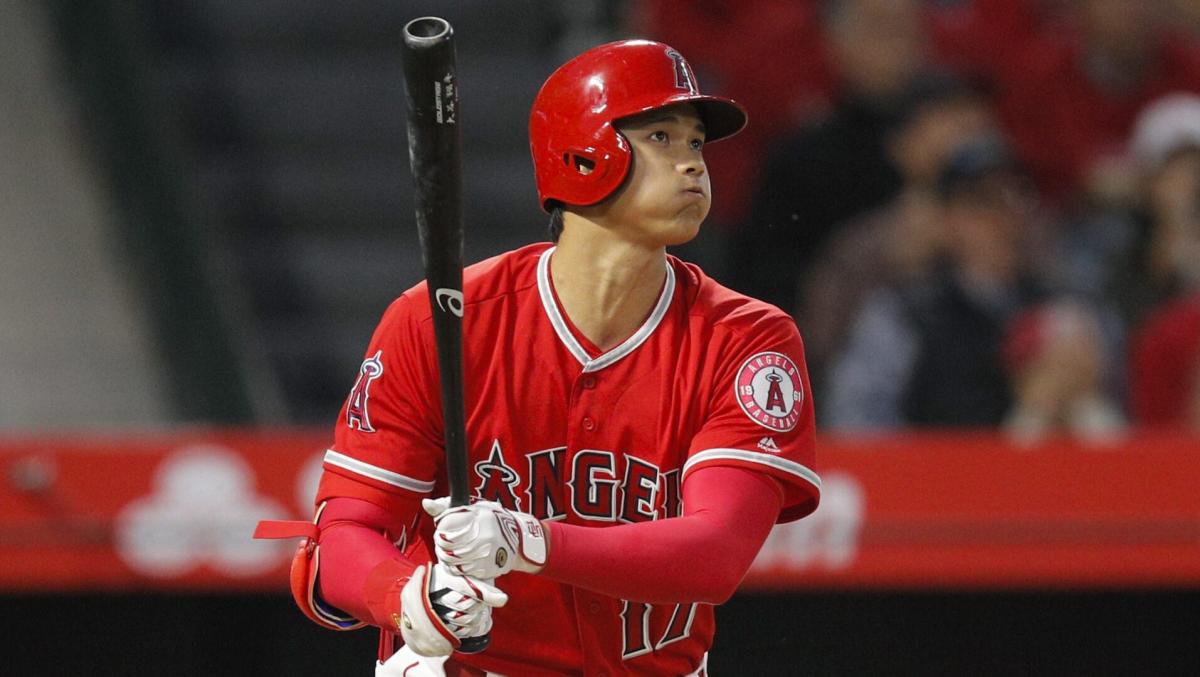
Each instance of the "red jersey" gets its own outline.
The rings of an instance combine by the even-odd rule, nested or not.
[[[820,485],[814,462],[814,414],[800,336],[790,317],[774,307],[724,289],[693,266],[668,256],[666,281],[652,313],[631,337],[604,353],[575,330],[558,303],[549,274],[552,244],[527,246],[469,267],[464,274],[464,332],[467,447],[472,494],[542,518],[598,528],[681,515],[681,486],[693,470],[710,465],[735,466],[770,474],[785,491],[779,522],[797,519],[816,509]],[[396,496],[446,496],[440,392],[429,302],[423,282],[399,297],[384,314],[336,428],[317,500],[351,496],[387,507],[397,505]],[[711,644],[716,626],[711,604],[654,605],[618,599],[532,575],[510,573],[497,582],[511,600],[493,613],[492,646],[480,655],[456,655],[457,661],[502,674],[685,674],[696,670]],[[429,559],[432,522],[424,514],[412,516],[405,554],[420,563]]]

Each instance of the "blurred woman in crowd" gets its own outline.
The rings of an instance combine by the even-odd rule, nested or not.
[[[1145,174],[1143,197],[1148,229],[1143,258],[1144,271],[1159,301],[1138,325],[1131,340],[1130,365],[1130,406],[1134,419],[1142,425],[1200,428],[1200,95],[1178,94],[1164,98],[1146,109],[1139,119],[1131,146]]]

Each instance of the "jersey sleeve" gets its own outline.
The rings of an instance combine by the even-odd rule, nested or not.
[[[772,316],[730,330],[725,339],[714,344],[719,358],[712,362],[712,388],[707,415],[697,434],[692,438],[683,472],[683,480],[700,468],[711,466],[734,466],[764,473],[775,479],[784,491],[779,523],[799,519],[815,510],[819,501],[821,481],[816,471],[815,452],[815,416],[801,339],[793,322],[784,316]]]
[[[409,498],[431,494],[443,464],[440,408],[433,406],[439,396],[436,367],[432,362],[432,339],[423,336],[430,328],[422,324],[422,315],[415,311],[422,286],[398,298],[386,311],[371,340],[353,385],[335,423],[333,443],[324,456],[323,473],[317,497],[317,503],[336,497],[358,498],[391,510],[399,509]]]

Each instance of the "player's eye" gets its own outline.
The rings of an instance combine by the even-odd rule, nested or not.
[[[657,142],[667,142],[669,137],[665,131],[661,130],[657,130],[650,133],[650,139]]]
[[[693,138],[690,142],[690,148],[693,150],[701,150],[704,144],[704,140],[699,138]]]

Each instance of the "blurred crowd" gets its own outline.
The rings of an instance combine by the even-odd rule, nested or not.
[[[638,29],[687,53],[707,90],[728,93],[748,107],[752,121],[743,139],[709,153],[716,195],[713,218],[728,239],[721,281],[793,313],[804,337],[820,423],[827,429],[873,430],[919,426],[1000,426],[1026,441],[1057,433],[1102,441],[1142,427],[1200,431],[1200,2],[1183,0],[646,0],[636,4]]]

